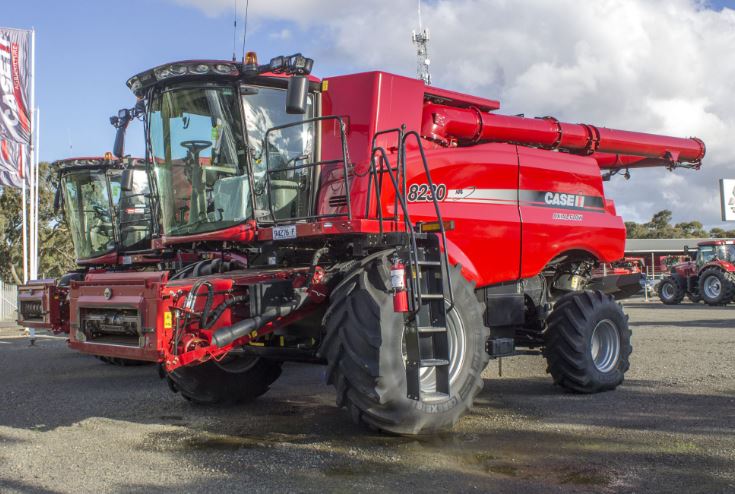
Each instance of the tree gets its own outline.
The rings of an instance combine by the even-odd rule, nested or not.
[[[39,277],[59,277],[75,267],[74,250],[68,228],[60,212],[54,212],[53,207],[55,188],[49,163],[40,163],[39,179]],[[0,264],[0,278],[3,282],[22,284],[22,194],[20,189],[3,187],[0,193],[0,257],[5,261]]]
[[[669,238],[735,238],[735,230],[725,230],[721,228],[712,228],[708,233],[704,228],[700,221],[680,222],[673,226],[670,224],[672,219],[672,212],[669,210],[663,210],[654,214],[652,218],[649,222],[642,224],[634,222],[625,222],[626,232],[628,238],[644,239]]]

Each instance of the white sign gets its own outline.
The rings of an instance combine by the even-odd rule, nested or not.
[[[722,219],[724,221],[735,221],[735,179],[720,179],[720,187]]]
[[[284,226],[275,226],[273,229],[273,240],[281,240],[292,239],[297,238],[296,225],[288,225]]]

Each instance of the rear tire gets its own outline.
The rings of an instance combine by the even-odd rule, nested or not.
[[[198,365],[181,367],[166,375],[169,385],[174,392],[180,392],[185,399],[198,404],[209,405],[228,405],[252,401],[269,390],[269,386],[281,375],[281,362],[263,359],[258,357],[231,357],[222,363],[211,361]]]
[[[660,300],[667,305],[676,305],[681,303],[685,295],[684,289],[677,280],[672,277],[665,278],[658,284],[657,289]]]
[[[545,340],[544,356],[547,360],[547,372],[551,374],[555,384],[580,393],[592,393],[614,389],[623,382],[624,376],[629,367],[629,357],[632,351],[630,340],[631,332],[628,326],[628,319],[621,307],[611,296],[598,291],[573,292],[565,295],[558,300],[548,320],[548,328],[544,334]]]
[[[475,397],[484,388],[481,374],[489,359],[485,346],[490,331],[483,322],[484,306],[476,298],[473,286],[462,276],[459,264],[450,269],[455,306],[447,315],[447,326],[450,337],[450,354],[456,357],[450,365],[450,395],[431,393],[432,370],[423,373],[421,400],[407,398],[406,370],[403,347],[405,323],[403,314],[394,312],[390,287],[388,252],[366,258],[336,286],[330,297],[330,305],[324,317],[326,336],[319,353],[328,360],[327,382],[335,386],[337,393],[337,405],[348,409],[354,421],[371,429],[400,434],[419,434],[434,433],[451,429],[463,414],[469,410]]]
[[[721,306],[729,304],[735,296],[735,274],[716,267],[712,267],[704,269],[699,278],[699,293],[706,304],[714,306]]]

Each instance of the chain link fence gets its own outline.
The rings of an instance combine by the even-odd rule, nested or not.
[[[0,281],[0,322],[6,323],[11,322],[15,322],[17,319],[17,297],[18,295],[17,286],[12,284],[7,284]]]

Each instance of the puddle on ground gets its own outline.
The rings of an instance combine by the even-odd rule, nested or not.
[[[400,471],[399,465],[393,465],[363,460],[355,463],[340,463],[328,466],[321,470],[324,475],[330,477],[350,477],[359,476],[382,475],[396,473]]]
[[[155,432],[147,434],[141,447],[150,451],[185,452],[190,451],[219,450],[232,451],[244,449],[266,448],[288,444],[307,444],[313,442],[310,438],[302,436],[294,436],[283,434],[253,435],[228,435],[205,432],[171,431],[173,432]]]

